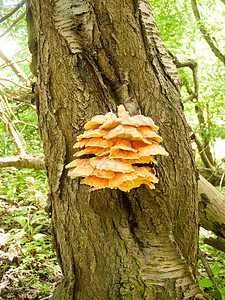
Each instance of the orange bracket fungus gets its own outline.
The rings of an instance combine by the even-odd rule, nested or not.
[[[163,139],[154,131],[160,129],[154,123],[151,118],[140,115],[130,116],[122,104],[118,108],[118,117],[113,113],[108,113],[105,115],[99,115],[95,116],[88,122],[84,126],[86,130],[84,133],[78,136],[74,148],[84,148],[73,154],[77,158],[66,166],[66,168],[73,168],[67,173],[71,178],[84,177],[80,184],[90,185],[92,191],[105,188],[118,189],[126,192],[143,184],[147,185],[153,190],[154,184],[158,182],[158,178],[155,176],[154,171],[148,164],[157,162],[151,155],[168,155],[164,148],[157,144]]]

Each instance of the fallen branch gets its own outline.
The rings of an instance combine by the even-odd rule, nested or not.
[[[200,225],[207,230],[213,231],[216,235],[224,240],[225,238],[225,196],[222,194],[213,186],[205,179],[200,175],[200,179],[198,183],[198,193],[199,209]]]
[[[200,226],[215,233],[217,236],[217,238],[204,238],[204,243],[208,244],[218,250],[225,252],[225,196],[222,194],[213,186],[205,179],[200,175],[200,179],[198,183],[198,192],[199,210]]]
[[[219,168],[209,168],[199,167],[198,169],[200,174],[209,182],[214,186],[225,186],[225,179],[224,172],[225,174],[225,169]]]
[[[10,167],[14,167],[18,169],[28,168],[29,169],[38,169],[45,170],[45,163],[44,158],[32,156],[33,155],[26,155],[26,154],[22,156],[15,156],[0,158],[0,168]]]
[[[210,237],[211,238],[204,238],[203,242],[204,240],[204,244],[205,243],[209,245],[218,250],[225,252],[225,239],[221,237],[214,238]]]

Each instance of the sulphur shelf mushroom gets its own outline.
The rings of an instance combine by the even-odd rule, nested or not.
[[[164,148],[158,144],[163,139],[154,131],[160,129],[154,123],[151,118],[140,115],[130,116],[122,104],[118,108],[118,114],[110,113],[95,116],[88,122],[84,126],[85,130],[84,133],[78,136],[74,148],[82,148],[73,155],[77,158],[68,164],[65,168],[71,168],[68,173],[71,178],[84,177],[80,184],[91,185],[91,191],[106,188],[117,189],[126,192],[143,184],[147,185],[152,189],[159,180],[155,175],[153,169],[145,165],[151,162],[156,164],[157,162],[151,155],[168,155]]]

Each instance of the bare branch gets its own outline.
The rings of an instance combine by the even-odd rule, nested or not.
[[[225,5],[225,0],[221,0],[224,5]]]
[[[4,64],[0,65],[0,68],[1,70],[5,68],[10,66],[12,64],[16,63],[17,64],[25,61],[30,63],[30,61],[28,61],[27,57],[26,59],[22,59],[17,61],[13,61],[11,64]]]
[[[13,25],[10,25],[8,29],[1,35],[0,34],[0,38],[3,38],[6,34],[10,32],[15,25],[26,15],[26,12],[25,12],[19,16],[12,24]]]
[[[188,60],[184,62],[180,62],[174,54],[169,51],[169,53],[173,59],[174,62],[177,68],[181,68],[188,67],[192,70],[193,74],[194,88],[194,93],[191,89],[187,89],[189,93],[189,96],[181,101],[184,103],[188,101],[196,99],[197,101],[198,99],[199,83],[198,79],[197,70],[197,63],[195,60],[191,59]]]
[[[16,5],[14,9],[13,9],[7,14],[0,19],[0,23],[1,23],[7,19],[11,16],[16,12],[25,4],[26,0],[22,0],[21,2]]]
[[[15,156],[0,158],[0,168],[10,167],[14,167],[18,169],[26,168],[31,169],[40,169],[45,170],[45,163],[44,158],[32,156],[33,155],[24,155],[22,156]]]
[[[0,110],[0,120],[1,120],[8,131],[11,137],[19,155],[21,155],[25,154],[25,151],[22,143],[21,140],[19,133],[15,127],[6,117],[4,113]]]
[[[183,104],[190,100],[193,101],[195,98],[198,103],[199,84],[197,70],[197,63],[194,59],[190,59],[184,62],[180,62],[177,58],[173,53],[169,52],[177,68],[189,67],[192,71],[193,75],[194,89],[194,93],[192,90],[188,85],[187,82],[183,82],[189,94],[189,96],[182,100]],[[209,143],[207,139],[203,136],[203,138],[204,142],[203,147],[201,142],[196,138],[198,137],[194,134],[192,135],[196,143],[200,155],[202,160],[206,167],[207,168],[213,168],[214,163],[212,155],[209,147]],[[195,106],[195,110],[197,114],[198,120],[202,130],[203,130],[206,125],[204,117],[202,108],[196,103]]]
[[[215,170],[214,166],[211,164],[205,152],[205,150],[201,143],[197,137],[195,133],[194,136],[194,140],[197,146],[199,153],[200,156],[203,162],[207,169],[208,168],[214,170]]]
[[[25,155],[25,151],[23,145],[23,139],[13,123],[10,121],[8,117],[4,111],[4,109],[1,103],[0,104],[0,119],[3,123],[6,129],[9,133],[10,137],[11,137],[15,147],[17,150],[18,155]]]
[[[25,91],[17,89],[11,89],[7,87],[0,82],[0,85],[4,86],[4,91],[2,90],[0,90],[0,94],[2,94],[2,96],[6,96],[9,102],[15,101],[16,102],[22,103],[30,107],[34,110],[36,110],[36,106],[31,103],[33,103],[34,93],[30,92],[30,88],[29,91]]]
[[[0,81],[3,81],[6,81],[11,83],[19,87],[28,90],[26,91],[31,91],[32,89],[28,87],[24,86],[21,85],[16,83],[11,80],[4,78],[0,78]],[[6,87],[2,84],[1,83],[1,82],[0,83],[0,86],[1,84],[4,88]]]
[[[30,84],[29,80],[27,76],[20,67],[9,58],[7,56],[0,48],[0,56],[8,65],[9,63],[9,66],[18,77],[25,85],[26,86]]]
[[[19,120],[15,120],[11,123],[15,124],[16,123],[24,124],[25,126],[29,126],[33,127],[37,129],[39,128],[38,125],[30,123],[27,123]]]
[[[205,27],[202,22],[201,19],[199,11],[198,12],[197,1],[195,0],[191,0],[193,12],[197,22],[198,22],[199,28],[204,38],[215,55],[219,60],[221,60],[224,65],[225,65],[225,57],[215,45],[213,41],[205,28]]]
[[[225,171],[225,169],[221,168],[216,168],[212,169],[210,168],[198,167],[198,170],[201,175],[205,178],[206,178],[208,182],[215,186],[225,186],[225,179],[223,175]],[[222,178],[223,176],[223,181],[221,180]]]

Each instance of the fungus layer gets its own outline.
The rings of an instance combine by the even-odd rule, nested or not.
[[[142,115],[130,116],[122,104],[118,108],[118,116],[112,112],[105,115],[99,115],[95,116],[88,122],[84,126],[85,130],[84,133],[78,136],[74,148],[81,148],[74,155],[76,159],[68,164],[65,168],[73,168],[67,173],[71,178],[84,177],[80,184],[90,185],[92,190],[96,190],[105,188],[118,189],[126,192],[143,184],[147,185],[152,189],[159,180],[155,175],[153,169],[145,164],[153,163],[155,164],[158,162],[151,155],[168,155],[164,148],[158,144],[163,139],[154,131],[160,129],[154,123],[152,119]],[[93,156],[86,158],[87,154]],[[85,158],[81,157],[85,155]]]

